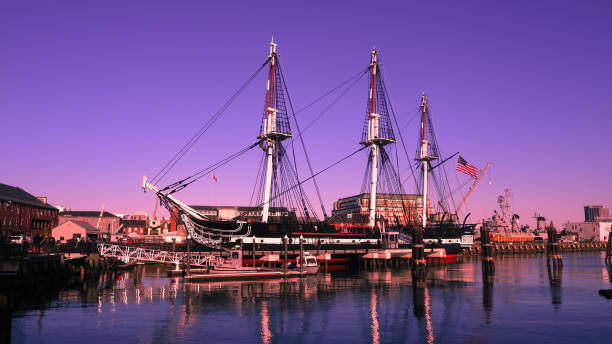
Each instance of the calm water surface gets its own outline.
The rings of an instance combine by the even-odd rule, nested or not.
[[[555,276],[548,270],[545,255],[496,258],[496,272],[493,285],[483,285],[479,259],[466,259],[463,263],[431,268],[426,288],[413,288],[409,270],[399,270],[376,272],[339,271],[298,280],[255,282],[227,282],[184,284],[178,279],[167,278],[163,266],[147,265],[108,280],[102,279],[83,289],[60,292],[59,299],[40,305],[34,310],[19,310],[13,314],[11,336],[12,343],[73,343],[96,342],[119,343],[169,343],[176,342],[199,343],[344,343],[516,343],[518,339],[525,343],[612,343],[612,301],[598,295],[598,289],[612,288],[611,278],[603,259],[603,253],[564,253],[562,276]]]

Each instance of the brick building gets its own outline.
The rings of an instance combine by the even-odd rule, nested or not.
[[[58,209],[46,203],[46,197],[38,198],[20,188],[0,183],[0,234],[5,235],[16,232],[22,232],[29,235],[33,238],[38,236],[45,237],[49,237],[51,229],[58,224]]]
[[[415,194],[395,194],[377,193],[376,198],[376,217],[381,218],[390,226],[396,226],[398,219],[401,226],[420,223],[422,208],[422,196]],[[353,196],[339,199],[333,204],[332,217],[336,217],[336,221],[340,221],[345,218],[349,227],[356,222],[363,221],[363,217],[355,215],[362,214],[369,214],[370,193],[363,193]],[[427,209],[430,216],[433,212],[433,209],[428,199]],[[351,218],[337,216],[342,214],[353,214]]]
[[[126,235],[133,233],[141,235],[143,235],[147,234],[147,220],[141,219],[130,219],[126,220],[122,220],[123,233]]]
[[[67,211],[59,213],[59,224],[72,220],[86,222],[95,227],[97,226],[99,218],[100,222],[99,229],[101,237],[109,237],[110,234],[114,234],[119,229],[121,218],[111,213],[105,211],[100,219],[100,212],[98,211]]]

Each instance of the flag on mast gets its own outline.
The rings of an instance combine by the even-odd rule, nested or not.
[[[460,156],[459,155],[456,170],[463,173],[464,173],[476,179],[478,178],[478,168],[470,164],[464,159]]]
[[[218,183],[218,180],[213,171],[212,176],[212,180],[216,183]]]

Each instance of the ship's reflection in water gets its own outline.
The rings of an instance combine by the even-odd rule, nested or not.
[[[552,294],[553,304],[560,305],[560,289],[568,287],[565,293],[583,292],[581,288],[590,275],[594,284],[603,282],[601,266],[595,266],[592,272],[586,271],[583,262],[573,268],[571,259],[565,258],[563,269],[573,276],[583,276],[580,286],[572,285],[573,278],[560,283],[560,274],[547,269],[545,258],[535,256],[512,259],[500,259],[496,266],[495,285],[482,276],[479,260],[467,260],[459,264],[429,267],[426,284],[412,284],[410,270],[374,271],[343,271],[313,276],[304,279],[186,284],[179,278],[166,278],[164,267],[155,265],[138,266],[133,272],[103,276],[79,289],[61,292],[56,300],[48,303],[44,312],[23,310],[13,313],[13,342],[59,342],[74,340],[75,336],[82,340],[156,343],[161,342],[250,342],[273,343],[299,342],[420,343],[453,342],[484,342],[491,335],[501,342],[515,337],[507,328],[530,326],[534,323],[554,338],[565,315],[570,318],[577,311],[570,305],[555,309],[560,317],[547,319]],[[534,327],[526,340],[538,340],[541,332]],[[608,272],[605,268],[605,283],[609,285]],[[584,307],[598,312],[598,307]]]

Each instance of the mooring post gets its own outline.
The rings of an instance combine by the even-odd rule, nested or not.
[[[411,273],[412,277],[413,287],[424,287],[426,278],[426,265],[424,247],[423,235],[424,227],[416,227],[413,232],[412,259]]]
[[[483,223],[481,229],[481,241],[482,249],[481,247],[482,257],[482,264],[483,282],[485,278],[492,279],[494,274],[495,269],[492,254],[492,249],[490,236],[490,232],[488,223]]]
[[[546,228],[548,236],[548,249],[547,251],[549,260],[552,260],[553,266],[553,270],[558,268],[554,265],[562,266],[562,260],[561,251],[558,240],[558,235],[556,229],[555,230],[552,220],[547,228]]]
[[[288,268],[288,237],[286,234],[283,239],[284,247],[284,275],[287,276]]]
[[[254,235],[252,238],[252,267],[255,267],[256,257],[256,250],[255,252],[256,246],[256,238]]]
[[[189,277],[191,276],[190,270],[191,260],[191,254],[190,245],[191,237],[188,233],[186,240],[187,240],[187,253],[186,272],[186,276]]]
[[[302,273],[304,269],[304,256],[303,241],[303,237],[301,234],[299,239],[300,241],[300,272]]]
[[[608,238],[606,246],[606,251],[605,262],[609,265],[612,258],[612,232],[608,232]]]
[[[240,248],[240,259],[241,267],[244,266],[243,261],[244,254],[243,247],[243,238],[241,238],[240,240],[239,238]]]

